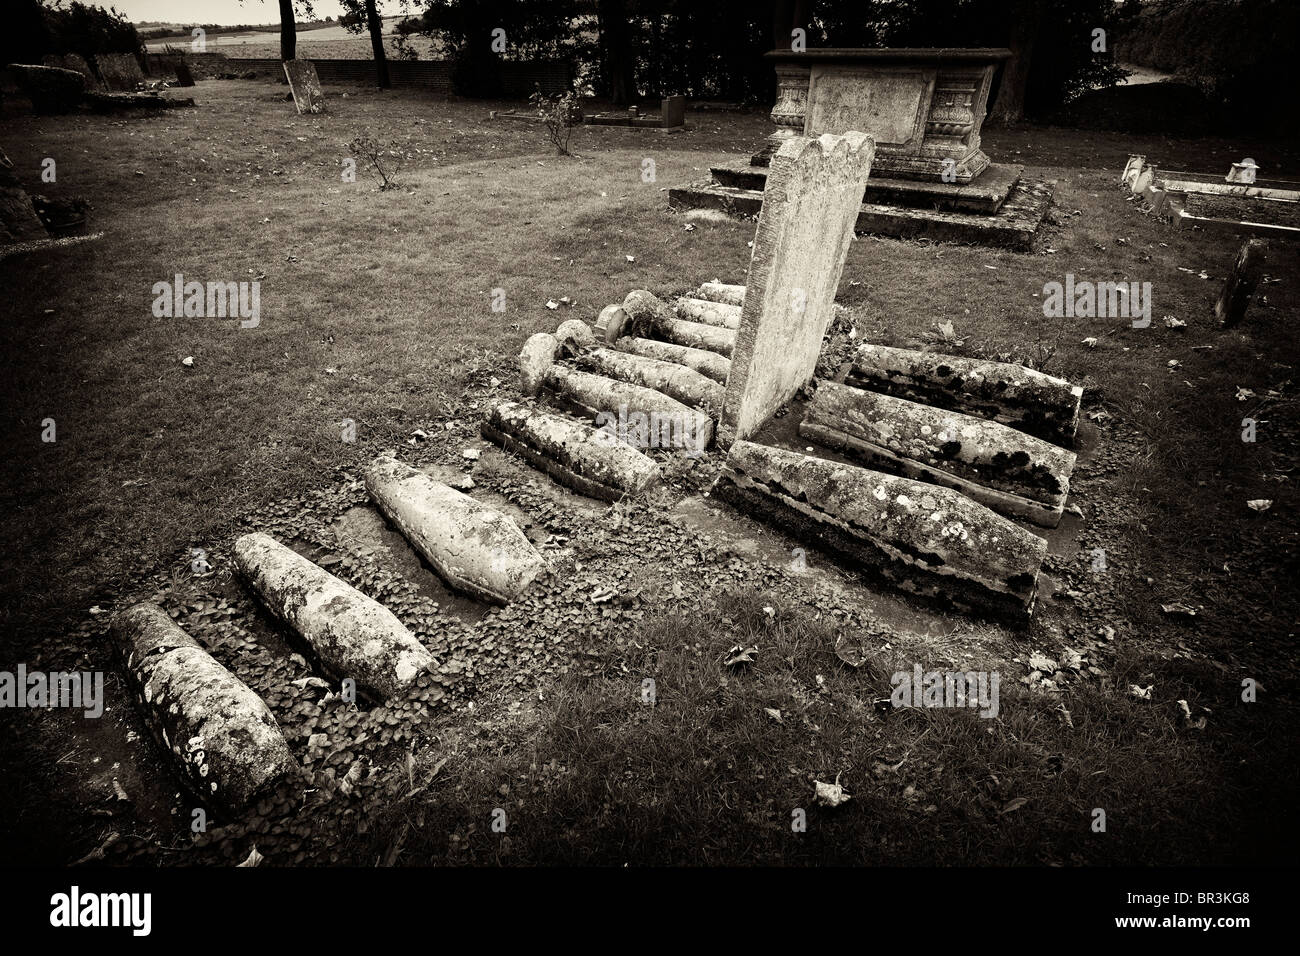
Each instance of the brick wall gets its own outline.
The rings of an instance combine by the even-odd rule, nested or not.
[[[525,98],[533,92],[538,83],[546,93],[561,92],[569,87],[571,66],[565,61],[536,61],[532,62],[509,62],[502,64],[503,95],[509,98]],[[424,88],[440,94],[453,94],[451,62],[439,60],[389,60],[389,72],[394,86],[410,86]],[[373,61],[356,59],[313,59],[322,86],[339,85],[373,85],[375,76]],[[277,59],[229,58],[211,66],[215,72],[244,72],[250,70],[279,79],[283,77],[281,62]],[[166,55],[150,54],[150,71],[155,75],[164,74],[174,71]]]

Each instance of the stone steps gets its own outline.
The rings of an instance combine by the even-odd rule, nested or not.
[[[1021,251],[1029,251],[1051,201],[1051,187],[1041,180],[1020,180],[994,214],[927,208],[914,208],[881,203],[863,203],[857,216],[855,229],[858,233],[983,245]],[[715,209],[736,217],[757,217],[763,205],[763,190],[724,186],[711,180],[668,189],[669,205],[677,210]]]
[[[887,204],[917,209],[928,208],[988,215],[995,214],[1021,180],[1024,167],[1010,164],[990,164],[971,182],[964,184],[910,180],[873,175],[868,179],[863,198],[863,204]],[[710,174],[713,182],[721,186],[761,192],[765,186],[768,173],[767,168],[736,162],[710,167]]]

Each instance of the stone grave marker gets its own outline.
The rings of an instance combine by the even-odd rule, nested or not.
[[[324,97],[314,64],[307,60],[297,59],[283,62],[284,68],[298,114],[318,114],[324,112]]]
[[[181,87],[191,87],[195,86],[194,78],[188,64],[183,60],[177,60],[175,67],[178,85]]]
[[[862,132],[847,132],[840,136],[792,137],[773,154],[755,237],[747,286],[726,389],[719,438],[725,444],[751,436],[812,377],[825,333],[832,318],[834,299],[875,152],[872,138]]]
[[[662,99],[661,114],[661,126],[666,127],[676,127],[684,125],[685,119],[685,95],[672,95]]]

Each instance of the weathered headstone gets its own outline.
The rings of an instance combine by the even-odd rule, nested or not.
[[[673,95],[663,98],[661,109],[661,126],[666,127],[676,127],[684,125],[685,117],[685,95]]]
[[[95,57],[96,65],[107,89],[111,91],[126,92],[134,92],[145,80],[139,64],[134,55],[121,53],[123,54],[100,54]]]
[[[1224,328],[1235,326],[1244,316],[1258,284],[1265,256],[1265,243],[1259,239],[1249,239],[1242,246],[1232,269],[1226,280],[1215,307],[1215,314]]]
[[[748,282],[727,385],[719,437],[725,445],[752,435],[812,377],[825,333],[833,316],[833,304],[875,150],[871,137],[856,131],[839,136],[793,137],[774,154],[753,245]]]
[[[183,60],[178,60],[175,65],[175,70],[177,77],[177,82],[180,87],[191,87],[195,86],[194,78],[188,64]]]
[[[324,97],[314,64],[306,60],[296,59],[283,62],[284,69],[298,114],[318,114],[324,111]]]

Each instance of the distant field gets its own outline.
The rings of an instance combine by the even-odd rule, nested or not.
[[[320,59],[368,59],[372,57],[371,43],[368,34],[351,34],[340,24],[299,30],[297,40],[305,55]],[[231,58],[274,58],[280,56],[280,40],[278,28],[207,35],[206,41],[208,48],[215,48]],[[403,17],[392,17],[384,19],[385,49],[389,55],[395,57],[399,55],[393,36],[396,25]],[[152,52],[162,52],[168,45],[180,47],[189,43],[183,35],[149,41],[145,47]],[[418,37],[411,42],[421,58],[432,57],[434,48],[430,41]]]

